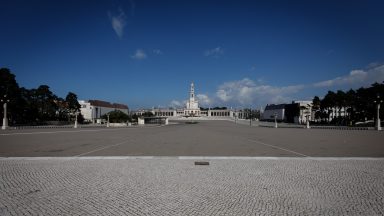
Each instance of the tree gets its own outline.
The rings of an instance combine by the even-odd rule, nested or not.
[[[314,116],[316,120],[321,118],[321,113],[320,109],[321,105],[321,101],[319,97],[317,96],[316,95],[313,99],[312,104],[313,102],[313,104],[312,108],[315,113],[315,116]]]
[[[336,94],[336,98],[335,96],[336,102],[335,100],[336,105],[338,108],[338,117],[341,117],[342,109],[346,107],[346,96],[345,92],[344,92],[340,90],[338,90]],[[344,114],[343,116],[345,116],[345,113]],[[345,112],[345,110],[343,111]]]
[[[11,73],[11,71],[7,68],[1,68],[0,71],[0,99],[5,99],[10,101],[7,104],[8,109],[7,111],[9,119],[9,123],[12,124],[17,121],[23,118],[21,114],[23,109],[24,108],[20,106],[21,102],[20,93],[20,89],[18,83],[16,82],[15,75]],[[4,112],[1,106],[1,116],[3,116]]]
[[[346,92],[339,90],[335,93],[330,90],[321,101],[320,99],[320,114],[321,118],[325,118],[329,120],[330,115],[332,115],[332,123],[339,124],[344,124],[349,123],[348,125],[354,124],[356,122],[369,120],[376,119],[375,115],[376,111],[376,106],[373,101],[377,100],[377,96],[384,97],[384,82],[382,83],[375,83],[370,86],[366,88],[362,87],[356,90],[351,89]],[[384,114],[384,109],[380,109],[380,115],[383,116]],[[314,106],[316,106],[317,100],[314,99]],[[337,115],[335,115],[334,110],[337,111]],[[344,115],[340,115],[343,110]]]
[[[62,98],[58,97],[57,99],[56,97],[55,103],[56,103],[58,108],[56,112],[57,114],[57,119],[60,121],[68,121],[69,117],[69,114],[67,106],[67,102]]]
[[[356,104],[357,99],[356,94],[356,92],[352,89],[348,90],[345,95],[346,104],[345,104],[347,108],[347,118],[349,122],[349,125],[352,125],[354,121],[355,116]]]
[[[65,100],[67,107],[69,112],[72,113],[79,112],[81,107],[81,106],[78,101],[77,95],[75,93],[69,92],[66,97]]]
[[[5,95],[9,103],[7,103],[8,109],[9,124],[34,124],[52,120],[63,120],[68,118],[69,111],[73,113],[80,110],[80,104],[78,103],[76,94],[69,92],[65,100],[56,96],[50,89],[49,85],[41,85],[36,89],[32,89],[20,88],[16,81],[15,76],[8,68],[0,68],[0,97],[2,100]],[[1,115],[3,115],[3,109],[1,109]]]
[[[35,90],[37,91],[34,91],[37,104],[39,120],[42,121],[55,120],[57,108],[58,108],[56,102],[55,104],[55,99],[58,97],[50,91],[50,87],[46,85],[41,85]]]
[[[320,106],[322,111],[323,111],[323,117],[326,118],[327,123],[329,120],[330,115],[334,114],[333,113],[333,109],[335,106],[335,102],[336,96],[334,92],[332,91],[328,91],[324,98],[321,102]]]
[[[103,115],[102,118],[106,120],[108,119],[108,113],[109,115],[109,121],[113,123],[118,123],[127,122],[129,120],[129,116],[125,113],[119,110],[115,110]]]

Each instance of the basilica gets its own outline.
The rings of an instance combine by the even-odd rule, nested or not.
[[[231,119],[240,118],[238,119],[246,118],[248,114],[240,110],[234,110],[226,108],[222,109],[210,109],[212,108],[204,109],[199,107],[198,99],[196,99],[195,88],[193,81],[190,86],[189,94],[189,98],[183,108],[167,108],[169,109],[159,108],[147,109],[134,111],[134,114],[141,115],[146,112],[152,112],[155,116],[160,117],[167,117],[175,120],[180,119],[180,120],[189,118],[213,120],[214,119]]]
[[[184,110],[184,116],[201,116],[200,109],[198,102],[195,98],[194,85],[194,83],[191,83],[191,85],[189,95],[189,99],[186,104],[186,106]]]

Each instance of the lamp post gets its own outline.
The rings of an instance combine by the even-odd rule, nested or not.
[[[252,120],[251,122],[252,118],[251,120],[252,112],[250,107],[249,112],[250,126],[251,128],[252,124]]]
[[[274,127],[277,128],[278,127],[277,124],[277,113],[274,113],[275,125]]]
[[[310,128],[309,121],[309,117],[311,113],[309,109],[310,107],[309,103],[307,106],[306,115],[306,129],[309,129]]]
[[[310,128],[309,121],[309,116],[307,113],[306,118],[306,129],[309,129]]]
[[[7,99],[7,95],[4,95],[3,99],[1,99],[1,102],[5,103],[3,105],[3,109],[4,113],[3,120],[2,130],[4,130],[8,128],[8,124],[7,111],[7,104],[9,101],[9,99]]]
[[[75,121],[74,128],[78,128],[78,112],[75,112]]]
[[[110,121],[109,120],[110,114],[108,112],[107,117],[107,127],[110,127]]]
[[[234,113],[235,117],[235,124],[237,124],[237,117],[238,113],[237,115],[237,109],[235,109],[235,115]]]
[[[379,95],[377,95],[377,100],[376,100],[373,102],[377,104],[377,119],[376,126],[376,130],[380,131],[382,130],[381,126],[380,113],[380,105],[383,101],[381,100]]]

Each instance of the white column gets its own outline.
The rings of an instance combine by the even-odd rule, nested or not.
[[[3,130],[7,129],[8,125],[7,112],[7,101],[4,101],[3,109],[4,113],[3,120],[2,130]]]
[[[76,111],[75,116],[75,123],[74,128],[78,128],[78,124],[77,117],[78,113]]]
[[[380,101],[378,101],[377,106],[377,117],[376,130],[380,131],[382,130],[381,126],[380,113],[379,114],[380,110]]]
[[[277,113],[274,114],[275,120],[275,126],[273,127],[277,128],[278,127],[277,124]]]

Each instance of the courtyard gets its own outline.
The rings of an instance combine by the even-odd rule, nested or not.
[[[293,157],[384,157],[384,133],[371,130],[366,131],[289,128],[276,128],[253,127],[228,121],[202,121],[195,124],[185,124],[185,122],[179,122],[165,126],[127,127],[123,128],[81,128],[11,130],[0,131],[0,157],[62,157],[95,156],[230,156]]]
[[[180,122],[165,126],[155,126],[116,128],[40,129],[16,130],[0,131],[0,215],[266,215],[384,215],[384,145],[382,144],[384,133],[376,131],[366,131],[252,127],[227,121],[202,121],[195,124],[187,124]],[[209,165],[195,166],[196,161],[209,161]]]

